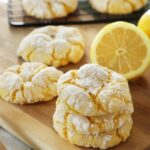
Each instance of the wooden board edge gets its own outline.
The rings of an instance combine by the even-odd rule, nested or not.
[[[20,139],[25,143],[30,146],[34,149],[38,150],[47,150],[45,149],[54,150],[59,150],[57,149],[66,150],[80,150],[80,148],[70,144],[66,141],[62,139],[51,129],[44,125],[40,122],[31,116],[30,116],[15,106],[7,103],[1,100],[0,101],[0,125],[5,129]],[[13,117],[14,119],[11,118]]]
[[[3,144],[3,142],[2,144],[0,140],[0,150],[6,150],[5,146]]]

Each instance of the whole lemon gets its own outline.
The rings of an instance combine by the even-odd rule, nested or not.
[[[145,13],[144,13],[142,17],[140,19],[138,23],[138,27],[142,30],[150,37],[150,9]]]

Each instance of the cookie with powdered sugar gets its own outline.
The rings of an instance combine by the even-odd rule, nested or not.
[[[58,97],[56,105],[56,109],[53,118],[53,123],[55,129],[61,137],[69,141],[70,143],[86,147],[92,147],[96,148],[105,149],[114,146],[127,139],[130,134],[133,122],[132,120],[133,106],[127,80],[121,75],[104,67],[93,64],[86,64],[78,70],[71,70],[66,73],[59,78],[57,88],[58,93]]]
[[[78,0],[22,0],[22,5],[26,13],[30,16],[31,16],[42,19],[48,19],[61,18],[66,16],[71,13],[73,13],[76,9],[78,5]]]
[[[90,4],[91,4],[92,8],[101,13],[117,14],[128,14],[138,10],[142,8],[147,4],[147,0],[89,0]]]
[[[53,98],[57,96],[57,89],[56,91],[57,82],[60,77],[63,73],[55,68],[53,67],[48,67],[45,65],[41,63],[30,63],[26,62],[21,65],[15,65],[9,68],[0,75],[0,97],[4,100],[11,103],[20,104],[27,104],[39,102],[52,100]]]
[[[34,30],[22,40],[17,51],[17,55],[21,57],[26,61],[33,62],[39,62],[43,63],[47,65],[51,65],[56,67],[68,65],[66,64],[71,63],[77,63],[80,61],[84,54],[84,49],[85,47],[83,38],[78,29],[70,27],[58,26],[48,26],[40,28]]]

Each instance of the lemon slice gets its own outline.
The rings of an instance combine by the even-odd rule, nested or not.
[[[140,19],[138,23],[138,27],[146,33],[149,37],[150,39],[150,9],[145,13],[144,13],[142,17]]]
[[[103,28],[98,34],[92,44],[90,54],[91,59],[92,63],[96,63],[111,69],[123,75],[128,79],[132,79],[140,75],[148,68],[150,61],[150,41],[149,39],[144,32],[139,29],[134,25],[129,23],[123,22],[116,22],[108,25]]]

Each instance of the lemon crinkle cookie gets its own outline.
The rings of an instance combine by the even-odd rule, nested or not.
[[[41,63],[27,63],[27,62],[20,65],[15,65],[9,68],[3,73],[0,76],[0,97],[4,100],[11,103],[21,104],[25,104],[38,102],[43,101],[48,101],[52,99],[57,96],[57,92],[56,87],[57,81],[62,74],[62,72],[53,67],[48,67],[45,65]]]
[[[70,62],[72,63],[76,63],[80,61],[83,56],[84,52],[84,42],[82,37],[78,29],[69,27],[59,26],[58,27],[52,26],[46,26],[48,27],[44,27],[37,29],[33,31],[22,40],[19,46],[17,53],[18,56],[22,57],[25,61],[36,62],[41,62],[47,65],[51,65],[57,67],[66,65]]]
[[[30,16],[31,16],[42,19],[51,19],[64,17],[71,13],[75,11],[78,5],[78,0],[22,0],[22,5],[26,13]]]
[[[102,13],[117,14],[126,14],[131,13],[140,9],[146,5],[147,4],[147,0],[89,0],[90,3],[93,8],[97,11]]]
[[[128,84],[125,78],[119,74],[112,71],[106,68],[93,64],[86,64],[78,70],[72,70],[62,75],[58,81],[57,89],[58,91],[58,97],[56,105],[56,109],[53,118],[54,127],[55,129],[61,137],[69,141],[69,142],[80,146],[97,148],[104,149],[114,146],[127,139],[130,133],[132,126],[133,122],[132,120],[133,106],[129,89]]]

